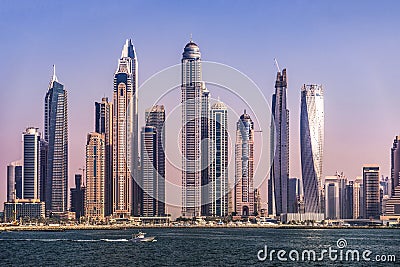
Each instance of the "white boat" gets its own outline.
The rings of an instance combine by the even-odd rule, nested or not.
[[[155,236],[147,237],[145,237],[146,233],[140,232],[136,233],[138,234],[133,234],[132,237],[133,238],[129,241],[136,242],[154,242],[158,240],[155,240]]]

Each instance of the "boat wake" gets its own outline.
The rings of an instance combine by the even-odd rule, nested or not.
[[[130,240],[126,239],[100,239],[101,241],[110,242],[127,242]]]
[[[20,242],[55,242],[59,241],[70,242],[113,242],[126,242],[130,240],[126,239],[31,239],[33,238],[27,239],[14,239],[10,238],[12,239],[0,239],[0,243],[2,241],[6,241],[11,242],[9,241]]]
[[[77,242],[99,242],[102,240],[87,239],[89,240],[72,240],[70,241]]]

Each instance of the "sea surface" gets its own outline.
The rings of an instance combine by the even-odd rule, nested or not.
[[[148,242],[136,243],[129,241],[136,229],[118,230],[79,230],[60,232],[0,232],[0,266],[246,266],[400,266],[400,229],[278,229],[256,228],[159,228],[157,229],[142,229],[149,236],[156,236],[157,242]],[[345,256],[347,250],[359,250],[360,261],[353,261],[350,256],[346,261]],[[330,259],[328,254],[318,261],[323,249],[330,250],[336,249],[337,259]],[[304,250],[315,250],[318,260],[307,259],[307,252],[303,261],[301,256]],[[269,259],[271,250],[281,250],[286,251],[282,258],[288,261],[278,260],[276,251]],[[395,261],[377,262],[377,254],[382,260],[382,255],[387,258],[392,254],[396,257]],[[366,249],[372,252],[368,255],[369,261],[362,259],[362,254]],[[299,261],[296,257],[296,252],[292,252],[290,260],[288,255],[293,249],[299,252]],[[263,259],[266,249],[267,257]],[[339,253],[343,253],[341,261]]]

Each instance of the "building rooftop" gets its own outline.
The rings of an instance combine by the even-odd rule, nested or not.
[[[190,40],[190,42],[185,45],[184,51],[182,55],[183,55],[183,59],[199,59],[201,56],[200,50],[197,44]]]

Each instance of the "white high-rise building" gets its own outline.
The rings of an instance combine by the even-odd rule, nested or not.
[[[254,194],[254,141],[254,124],[249,115],[244,111],[237,123],[235,150],[235,212],[241,216],[248,216],[253,214],[255,201]]]
[[[347,182],[347,178],[343,174],[337,172],[335,176],[326,176],[324,180],[325,204],[325,217],[328,219],[344,219],[345,203],[345,190]]]
[[[363,181],[362,177],[359,176],[355,178],[353,185],[353,219],[358,219],[363,217],[363,198],[362,185]]]
[[[17,198],[21,199],[22,197],[22,161],[16,161],[7,165],[7,202],[11,202],[15,199]]]
[[[228,186],[228,134],[227,111],[226,106],[220,101],[219,101],[212,105],[210,112],[210,137],[209,144],[210,142],[209,151],[210,165],[209,169],[210,191],[210,210],[209,214],[212,216],[228,216],[228,207],[229,203],[228,194],[229,189]]]
[[[132,214],[139,215],[140,203],[140,190],[138,184],[138,125],[137,106],[138,96],[137,92],[138,88],[138,64],[134,46],[131,40],[126,40],[118,65],[114,78],[113,109],[113,140],[112,144],[113,158],[113,217],[128,217]]]
[[[324,108],[323,89],[321,85],[303,85],[301,92],[301,104],[300,127],[301,157],[303,189],[304,193],[304,205],[306,213],[320,213],[324,210],[321,205],[321,199],[322,185],[321,181],[322,177],[323,155],[324,137]]]
[[[189,217],[200,216],[202,212],[202,196],[207,195],[201,192],[201,185],[205,183],[202,179],[202,166],[204,163],[204,156],[209,156],[201,151],[202,130],[206,129],[202,125],[202,115],[204,112],[204,107],[208,105],[204,102],[203,96],[208,98],[208,93],[205,93],[206,89],[202,81],[201,60],[201,55],[199,47],[192,40],[185,46],[181,63],[182,65],[182,82],[181,86],[182,96],[182,216]]]

